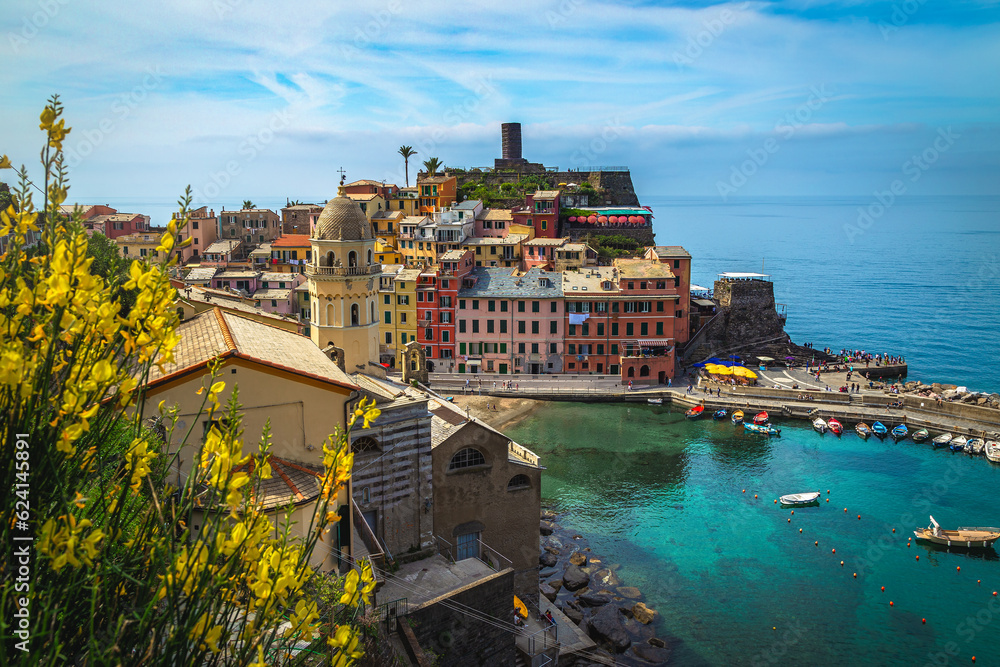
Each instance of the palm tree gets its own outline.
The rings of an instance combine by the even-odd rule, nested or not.
[[[242,209],[245,210],[251,210],[256,208],[255,204],[250,200],[244,200],[242,205]]]
[[[398,152],[404,159],[405,170],[406,178],[406,187],[409,187],[408,178],[408,161],[410,157],[417,154],[417,151],[413,150],[412,146],[408,146],[404,145],[399,148]]]
[[[432,157],[422,163],[425,168],[429,177],[434,177],[438,169],[442,167],[441,161],[436,157]]]

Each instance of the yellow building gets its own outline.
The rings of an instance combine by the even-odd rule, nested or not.
[[[136,259],[147,259],[151,261],[159,255],[156,249],[160,244],[160,235],[148,233],[135,233],[117,237],[113,240],[117,245],[120,253],[125,259],[130,261]]]
[[[381,363],[396,367],[397,321],[395,291],[395,275],[404,268],[401,264],[388,265],[383,263],[379,287],[379,339],[380,359]]]
[[[386,201],[381,195],[374,193],[359,193],[357,194],[346,194],[345,196],[355,202],[360,208],[365,215],[368,221],[371,222],[377,213],[387,210]]]
[[[398,244],[397,248],[402,255],[403,263],[411,267],[428,267],[433,265],[436,257],[434,248],[435,244],[432,236],[424,236],[425,231],[432,223],[431,218],[424,215],[406,216],[400,222],[397,237]]]
[[[270,262],[266,270],[271,272],[292,273],[304,273],[305,266],[311,258],[311,246],[308,234],[286,234],[272,241],[270,245]]]
[[[357,203],[344,194],[342,187],[337,197],[329,201],[318,218],[311,242],[311,261],[306,267],[311,305],[310,337],[321,350],[332,344],[344,351],[346,370],[350,373],[369,370],[369,364],[377,364],[379,357],[378,337],[379,325],[377,305],[381,265],[375,261],[375,241],[370,223]]]
[[[418,189],[415,185],[414,187],[401,188],[396,192],[388,196],[387,205],[389,210],[402,212],[406,216],[412,216],[419,215],[419,205]]]
[[[197,315],[178,326],[179,343],[174,352],[174,362],[165,365],[162,372],[154,365],[148,378],[144,417],[158,416],[157,406],[162,399],[168,407],[178,406],[178,428],[173,430],[166,458],[174,461],[171,472],[180,487],[190,471],[203,437],[212,425],[206,414],[198,414],[203,399],[196,392],[211,382],[207,366],[214,359],[221,359],[225,389],[218,398],[224,405],[237,385],[246,442],[253,443],[269,420],[272,440],[267,462],[276,473],[262,485],[264,509],[277,529],[284,525],[285,507],[294,505],[292,533],[300,536],[311,525],[309,521],[321,491],[323,443],[337,428],[345,428],[348,400],[359,387],[306,337],[215,308]],[[326,571],[338,569],[337,551],[351,557],[353,517],[350,508],[351,486],[341,490],[330,508],[343,518],[334,529],[321,535],[325,546],[314,550],[312,565]],[[190,518],[191,529],[197,533],[206,520],[200,511]],[[185,445],[181,440],[191,427],[189,442]],[[169,456],[180,451],[175,460]]]
[[[376,239],[375,247],[376,259],[377,262],[384,265],[403,264],[405,261],[402,254],[392,245],[386,243],[379,239]]]
[[[396,273],[394,278],[395,286],[394,291],[395,309],[395,328],[394,339],[396,347],[396,368],[402,368],[402,353],[407,343],[417,340],[416,288],[420,270],[411,268],[405,268]]]

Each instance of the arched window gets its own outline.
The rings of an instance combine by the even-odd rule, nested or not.
[[[351,309],[351,326],[359,326],[359,308],[357,304],[352,304]]]
[[[369,249],[367,254],[368,262],[367,262],[369,266],[372,264],[373,260],[373,250]]]
[[[640,377],[648,377],[650,374],[650,369],[648,365],[643,365],[640,369],[640,374],[639,372]]]
[[[486,463],[485,458],[481,452],[473,448],[464,448],[455,454],[452,458],[449,465],[449,470],[456,470],[471,467],[485,465]]]
[[[324,323],[326,326],[330,326],[334,324],[334,304],[328,304],[326,308],[326,322]]]
[[[531,488],[530,478],[523,474],[516,475],[508,482],[507,489],[509,491]]]
[[[377,441],[373,438],[369,436],[363,436],[356,439],[352,444],[352,450],[357,453],[368,452],[375,452],[382,451]]]
[[[376,320],[376,313],[375,304],[373,300],[370,304],[370,316],[369,323],[374,323]]]
[[[635,371],[634,367],[629,367],[627,373],[627,377],[631,378],[635,377]]]
[[[325,266],[331,267],[334,266],[335,256],[332,250],[327,252],[326,257],[326,261]]]
[[[357,253],[353,250],[349,252],[348,263],[349,267],[357,267]]]

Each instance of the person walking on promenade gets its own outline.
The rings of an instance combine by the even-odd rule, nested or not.
[[[668,377],[668,379],[667,386],[670,387],[672,386],[672,379]]]

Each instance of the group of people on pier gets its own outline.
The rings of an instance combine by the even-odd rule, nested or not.
[[[839,355],[843,360],[844,363],[860,363],[864,362],[867,365],[874,363],[877,367],[883,365],[900,365],[905,363],[904,357],[900,356],[889,355],[885,353],[869,353],[864,350],[851,350],[846,348],[841,350]],[[832,355],[832,351],[828,347],[825,352]]]

